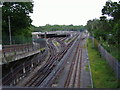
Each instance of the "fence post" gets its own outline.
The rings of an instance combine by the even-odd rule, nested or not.
[[[32,49],[34,52],[34,45],[32,45]]]
[[[6,57],[5,52],[3,52],[4,58]]]
[[[94,37],[92,37],[93,46],[94,48]]]
[[[16,56],[16,49],[14,49],[14,53]]]
[[[27,52],[29,52],[29,47],[29,46],[25,48],[27,48]]]

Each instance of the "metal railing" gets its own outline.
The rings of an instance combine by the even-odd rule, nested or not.
[[[16,58],[19,54],[19,56],[25,54],[29,52],[32,52],[40,49],[41,48],[40,44],[35,45],[31,44],[23,44],[19,45],[11,45],[3,46],[2,55],[3,63],[5,63],[13,61],[15,60],[13,60],[15,56]]]

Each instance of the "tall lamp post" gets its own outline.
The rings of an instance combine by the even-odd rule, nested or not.
[[[93,48],[94,46],[94,33],[92,31],[92,36]]]
[[[11,35],[11,31],[10,20],[10,16],[8,16],[9,26],[9,34],[10,42],[10,46],[12,43]]]
[[[2,45],[1,47],[2,41],[2,15],[0,15],[0,50],[2,49]],[[3,4],[4,3],[0,2],[0,13],[2,13],[2,8]]]

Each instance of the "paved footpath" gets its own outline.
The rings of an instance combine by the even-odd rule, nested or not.
[[[80,87],[83,88],[93,88],[93,85],[91,72],[89,59],[88,55],[87,46],[87,45],[86,42],[87,44],[86,39],[82,40],[81,42],[83,45],[84,46],[86,47],[82,48],[82,64],[81,68],[82,67],[81,72],[81,76],[80,79],[81,77],[80,82]],[[85,45],[86,45],[86,46],[85,46]]]
[[[82,64],[81,68],[82,66],[81,73],[80,86],[82,88],[93,88],[92,82],[92,78],[91,74],[90,65],[87,52],[87,49],[84,48],[83,51],[82,56],[83,54],[82,59]]]

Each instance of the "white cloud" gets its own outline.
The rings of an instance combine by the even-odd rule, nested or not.
[[[64,25],[62,24],[71,25],[69,24],[78,25],[85,25],[88,20],[90,19],[99,18],[101,15],[101,10],[105,4],[105,2],[108,0],[34,0],[34,9],[33,14],[30,14],[33,21],[33,23],[32,24],[36,26],[41,26],[47,24],[52,24],[50,25],[57,24]],[[113,0],[116,1],[118,0]]]

